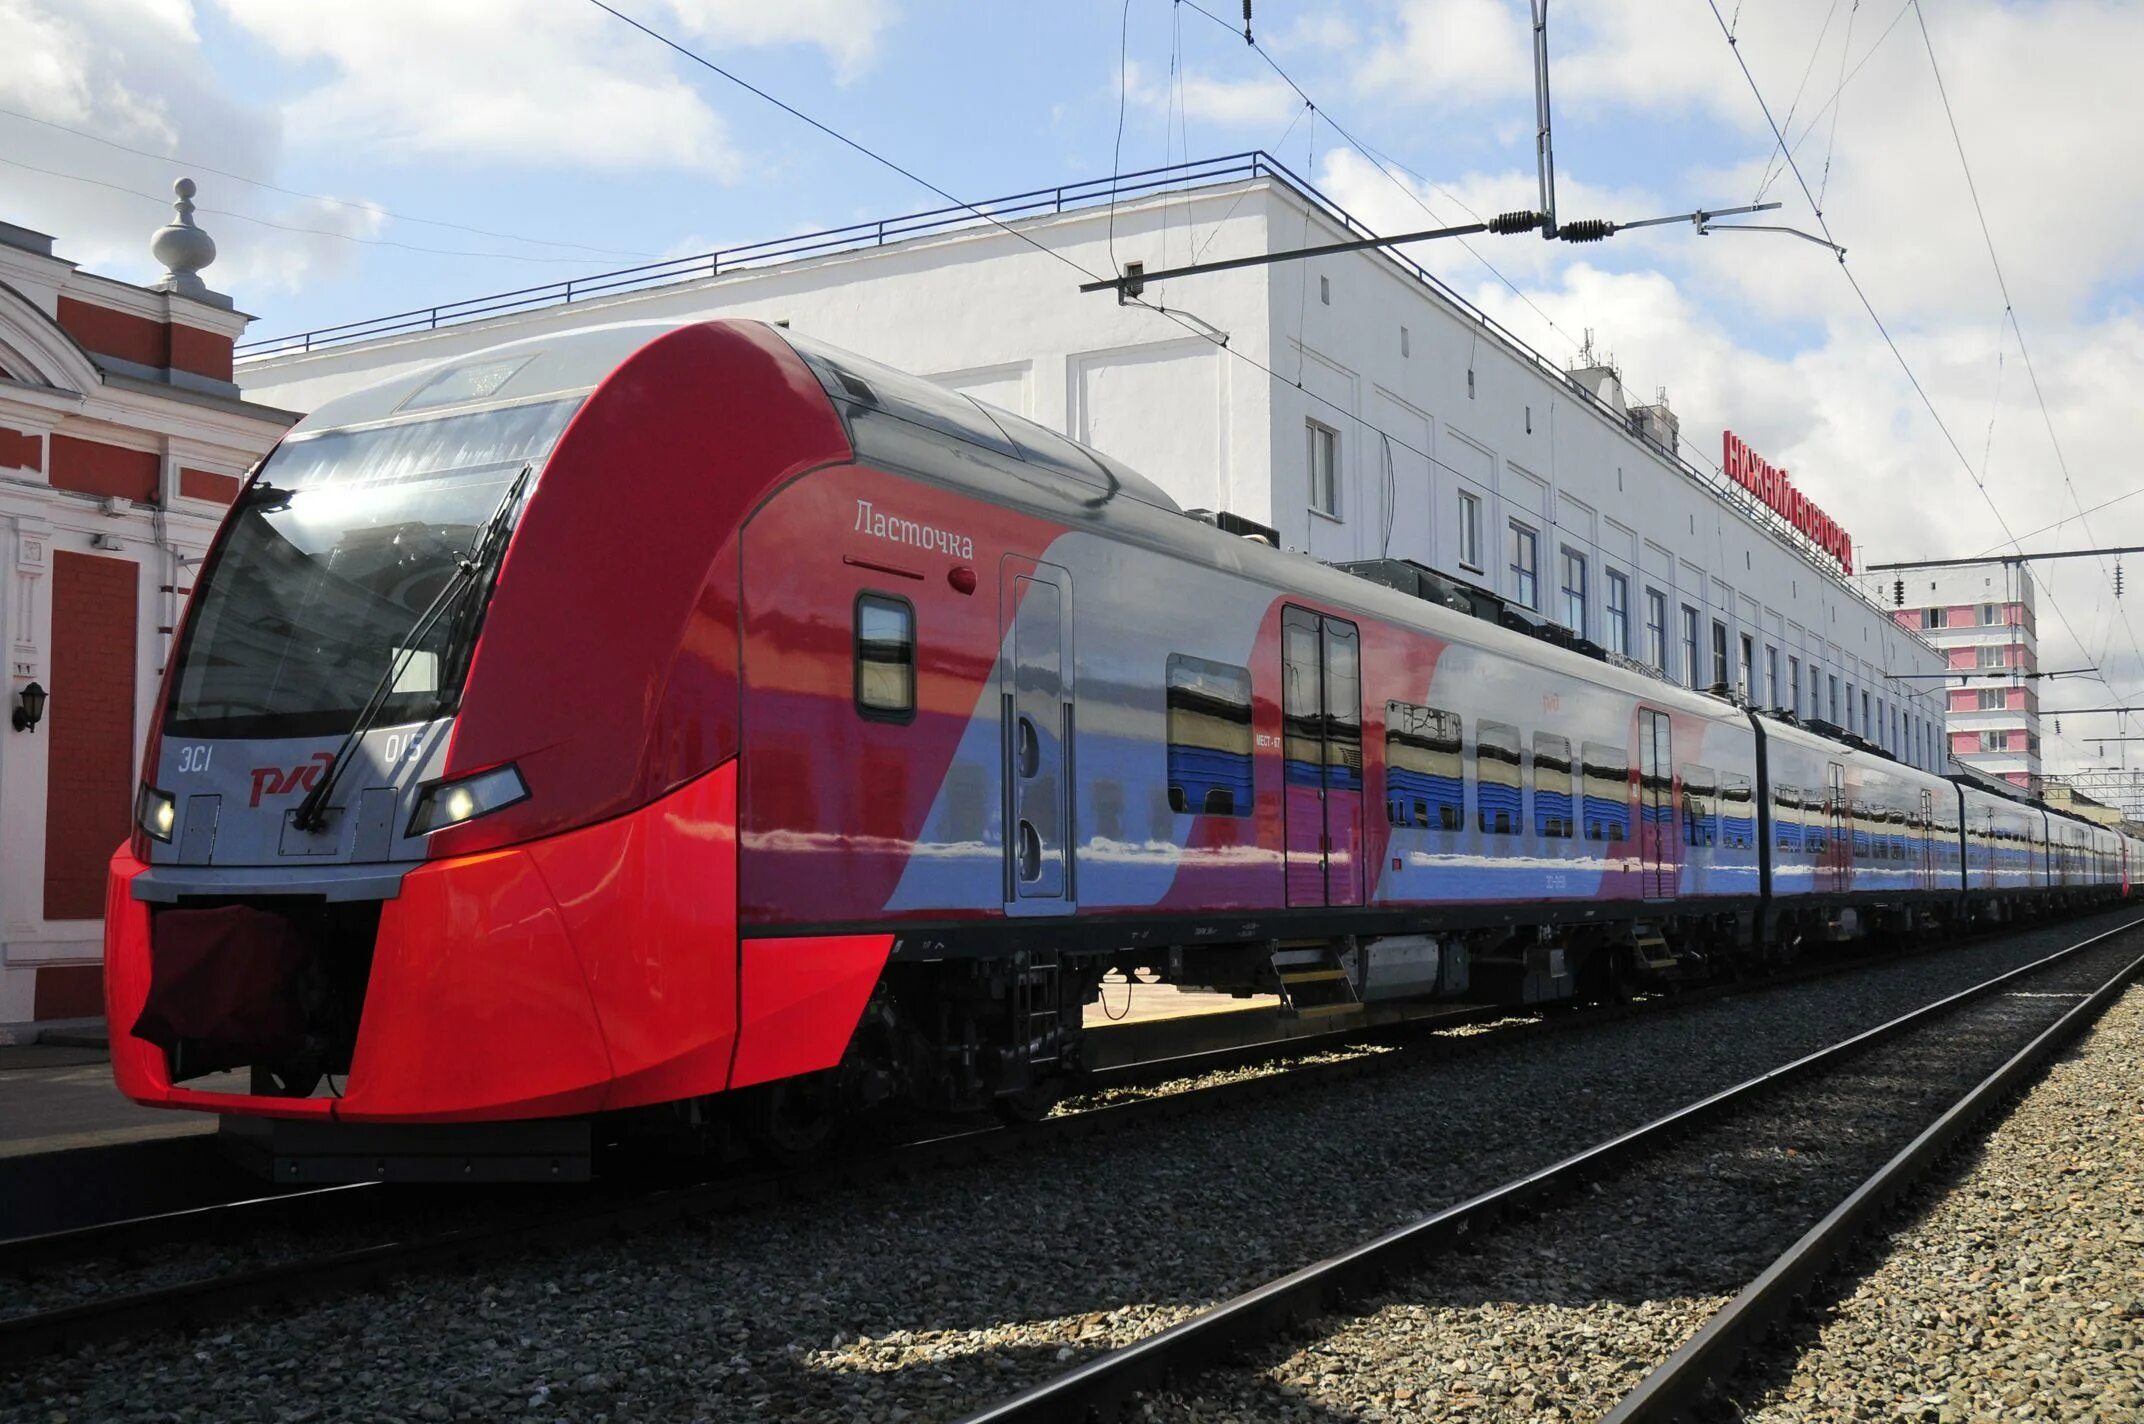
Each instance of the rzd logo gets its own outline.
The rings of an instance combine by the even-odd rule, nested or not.
[[[276,766],[258,766],[251,769],[252,786],[249,807],[258,807],[264,795],[278,796],[295,792],[312,790],[325,770],[334,761],[334,752],[321,751],[313,754],[310,760],[286,770]]]

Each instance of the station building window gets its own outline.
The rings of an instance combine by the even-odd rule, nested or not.
[[[1561,550],[1562,591],[1563,603],[1562,615],[1565,625],[1582,638],[1588,636],[1587,599],[1587,563],[1585,555],[1565,545]]]
[[[1667,648],[1667,598],[1659,589],[1647,588],[1646,593],[1647,602],[1646,623],[1647,632],[1646,659],[1655,670],[1665,674],[1669,671]]]
[[[1306,424],[1310,506],[1314,511],[1336,519],[1341,517],[1338,484],[1340,441],[1339,431],[1310,419]]]
[[[1790,655],[1788,659],[1790,708],[1798,717],[1801,713],[1801,664],[1799,658]]]
[[[1752,636],[1745,633],[1739,637],[1739,689],[1746,698],[1755,701],[1759,691],[1755,681],[1754,656],[1754,644]]]
[[[1482,570],[1481,539],[1481,502],[1478,495],[1462,490],[1458,495],[1459,516],[1458,523],[1459,546],[1458,555],[1460,564],[1477,572]]]
[[[1723,621],[1716,619],[1711,623],[1711,682],[1712,686],[1725,687],[1729,685],[1730,673],[1728,658],[1728,639],[1727,628]]]
[[[1699,683],[1700,671],[1698,635],[1699,615],[1695,608],[1686,604],[1680,608],[1682,622],[1681,637],[1684,681],[1694,689]]]
[[[1609,569],[1606,573],[1606,618],[1605,635],[1606,643],[1611,651],[1627,657],[1630,649],[1629,628],[1629,583],[1627,575]]]
[[[1514,520],[1509,527],[1509,562],[1514,600],[1526,609],[1539,611],[1538,583],[1538,536],[1536,531]]]

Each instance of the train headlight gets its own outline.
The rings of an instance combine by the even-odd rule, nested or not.
[[[407,835],[416,836],[462,824],[526,799],[531,794],[517,769],[511,763],[456,780],[435,782],[420,789]]]
[[[148,785],[143,785],[138,801],[137,820],[142,830],[157,841],[167,843],[171,840],[176,820],[175,798],[170,794]]]

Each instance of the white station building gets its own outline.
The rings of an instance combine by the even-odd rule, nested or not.
[[[1687,440],[1666,401],[1629,405],[1616,371],[1598,363],[1567,370],[1520,342],[1413,262],[1386,250],[1364,250],[1149,283],[1136,303],[1077,287],[1136,262],[1146,271],[1362,238],[1369,230],[1266,155],[1250,154],[984,202],[994,225],[959,207],[903,216],[548,287],[445,305],[241,347],[237,378],[250,401],[304,411],[355,387],[511,340],[609,322],[749,317],[782,323],[1055,427],[1140,469],[1187,508],[1226,512],[1277,530],[1281,544],[1331,562],[1405,558],[1539,612],[1605,647],[1698,687],[1728,684],[1753,703],[1831,722],[1921,767],[1945,768],[1943,655],[1859,590],[1842,566],[1838,529],[1730,436],[1740,479],[1692,450],[1721,448],[1720,432]]]

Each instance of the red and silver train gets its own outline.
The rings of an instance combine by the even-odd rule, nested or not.
[[[2140,846],[2106,828],[1902,765],[1872,749],[1546,641],[1412,564],[1341,570],[1240,535],[1241,521],[1182,510],[1140,474],[1026,420],[761,323],[606,326],[504,346],[337,398],[296,427],[246,484],[194,588],[145,757],[136,833],[111,863],[106,983],[118,1083],[136,1101],[224,1114],[291,1175],[579,1175],[594,1145],[633,1127],[746,1129],[781,1150],[807,1150],[841,1114],[891,1099],[944,1110],[1036,1111],[1079,1060],[1081,1010],[1111,967],[1312,1005],[1441,995],[1537,1002],[1790,954],[1805,943],[2009,916],[2125,895]]]

